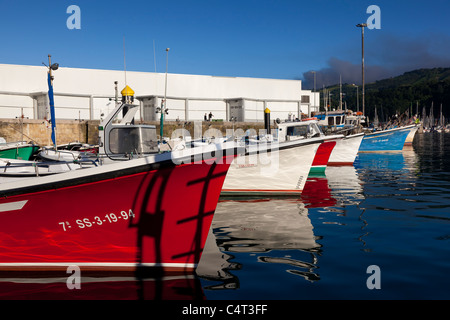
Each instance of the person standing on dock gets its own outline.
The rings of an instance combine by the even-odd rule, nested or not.
[[[209,115],[209,120],[210,122],[213,116],[212,112],[210,112]]]

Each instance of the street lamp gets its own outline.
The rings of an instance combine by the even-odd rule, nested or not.
[[[164,114],[168,114],[168,111],[166,103],[167,97],[167,83],[168,63],[168,56],[170,48],[166,48],[166,64],[165,83],[165,88],[164,99],[161,103],[161,108],[160,127],[160,140],[162,143],[163,139],[163,132],[164,118]]]
[[[313,93],[314,101],[314,110],[317,111],[316,108],[316,101],[315,96],[316,98],[315,94],[316,88],[316,71],[311,71],[314,75],[314,89]]]
[[[362,111],[364,117],[365,115],[365,79],[364,60],[364,27],[367,27],[367,23],[362,23],[364,24],[357,24],[356,27],[360,27],[362,31]]]

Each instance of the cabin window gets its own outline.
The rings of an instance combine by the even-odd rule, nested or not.
[[[334,124],[334,117],[328,117],[328,124],[329,126],[333,126]]]
[[[339,116],[337,117],[336,118],[336,125],[342,124],[341,123],[341,117]]]
[[[123,126],[112,129],[109,134],[109,145],[110,151],[114,154],[134,154],[153,153],[158,151],[158,145],[155,127],[152,126],[146,127]]]
[[[307,126],[303,126],[305,125],[301,126],[297,126],[289,127],[287,129],[287,136],[302,136],[306,137],[307,133]]]

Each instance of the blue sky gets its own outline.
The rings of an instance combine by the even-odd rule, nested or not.
[[[1,15],[0,26],[3,36],[0,54],[0,63],[11,64],[40,65],[47,60],[47,55],[64,67],[124,70],[123,43],[125,36],[126,60],[127,70],[150,72],[156,71],[165,73],[166,48],[170,47],[169,58],[169,72],[223,76],[293,79],[305,79],[305,86],[311,83],[311,70],[317,71],[317,86],[339,82],[339,76],[347,83],[360,82],[361,60],[361,31],[355,24],[366,22],[370,15],[366,11],[369,5],[379,5],[381,12],[381,29],[365,30],[366,74],[368,81],[396,75],[416,68],[450,67],[450,29],[447,16],[450,11],[450,0],[413,1],[399,0],[305,0],[245,0],[139,1],[135,0],[123,1],[70,0],[10,1],[0,0]],[[81,11],[81,29],[68,30],[66,22],[71,15],[65,12],[70,5],[77,5]]]

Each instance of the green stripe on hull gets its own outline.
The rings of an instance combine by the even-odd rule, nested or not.
[[[326,169],[326,166],[315,166],[311,167],[309,174],[311,175],[312,174],[324,174]]]

